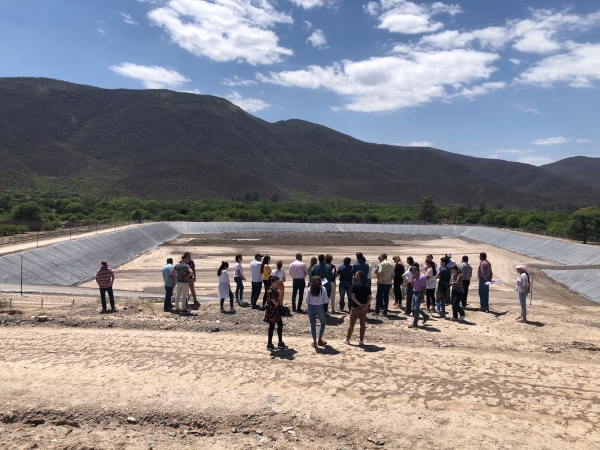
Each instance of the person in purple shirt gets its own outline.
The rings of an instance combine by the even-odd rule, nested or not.
[[[413,277],[412,283],[413,289],[412,309],[413,313],[413,324],[409,325],[409,328],[417,328],[418,324],[419,314],[423,315],[423,324],[425,324],[430,317],[421,308],[424,292],[425,294],[427,287],[427,280],[426,275],[420,272],[419,268],[411,265],[410,270]]]

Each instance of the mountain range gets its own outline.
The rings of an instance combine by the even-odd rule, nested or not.
[[[270,123],[253,116],[223,98],[164,90],[105,89],[42,78],[0,78],[0,186],[2,190],[18,188],[69,187],[91,195],[155,198],[161,200],[180,199],[240,198],[257,191],[263,199],[277,193],[281,200],[302,198],[307,195],[319,198],[342,198],[381,203],[414,204],[422,193],[431,193],[438,204],[476,204],[484,198],[489,205],[500,203],[512,207],[574,208],[600,202],[600,158],[574,157],[540,167],[508,161],[472,157],[431,148],[407,147],[367,143],[320,125],[300,120],[288,120]]]

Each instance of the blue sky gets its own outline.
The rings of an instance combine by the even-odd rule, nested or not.
[[[445,2],[396,0],[361,1],[337,0],[29,0],[1,0],[0,5],[0,76],[48,77],[106,88],[166,88],[225,97],[255,115],[270,122],[294,118],[315,122],[369,142],[405,145],[428,145],[458,153],[532,163],[538,165],[575,155],[600,156],[600,5],[599,1],[503,0]]]

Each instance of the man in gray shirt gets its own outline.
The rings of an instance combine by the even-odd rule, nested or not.
[[[466,255],[462,257],[462,262],[458,266],[460,272],[461,272],[463,279],[463,285],[464,293],[461,302],[463,308],[466,308],[467,302],[467,298],[471,279],[472,275],[472,268],[468,262],[469,258]]]

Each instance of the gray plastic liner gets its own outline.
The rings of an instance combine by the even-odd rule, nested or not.
[[[55,285],[67,286],[80,283],[93,278],[98,268],[98,262],[104,258],[112,266],[118,266],[157,246],[182,234],[207,234],[231,232],[365,232],[403,234],[419,234],[449,236],[460,236],[544,260],[567,265],[600,265],[600,247],[585,245],[484,227],[467,226],[379,224],[350,224],[214,222],[163,222],[57,244],[48,247],[0,257],[0,283],[20,283],[20,260],[23,255],[23,283],[28,284]],[[549,276],[555,277],[549,273],[557,272],[556,276],[566,280],[565,285],[572,287],[571,280],[578,283],[582,271],[577,270],[577,276],[568,277],[569,271],[547,271]],[[596,302],[600,302],[600,285],[593,288],[577,291]],[[595,271],[590,271],[590,277],[594,276]]]
[[[600,303],[600,269],[588,269],[566,270],[554,270],[549,269],[542,271],[554,280],[565,285],[573,291],[586,298],[595,302]]]

